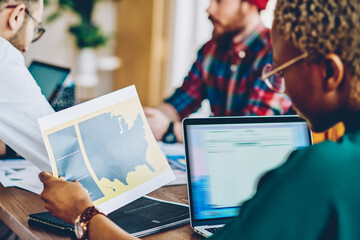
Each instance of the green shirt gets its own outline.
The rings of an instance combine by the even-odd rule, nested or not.
[[[301,150],[294,151],[283,165],[276,169],[269,172],[260,180],[257,192],[252,199],[244,203],[238,216],[216,233],[211,239],[248,239],[257,240],[280,239],[292,240],[332,239],[351,240],[360,239],[360,130],[345,134],[338,142],[327,141]]]

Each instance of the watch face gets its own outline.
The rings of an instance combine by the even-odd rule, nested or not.
[[[176,142],[176,138],[174,134],[169,134],[165,136],[165,142],[169,143],[173,143]]]
[[[75,234],[78,239],[81,239],[83,236],[84,232],[81,224],[80,221],[75,221],[74,230],[75,230]]]

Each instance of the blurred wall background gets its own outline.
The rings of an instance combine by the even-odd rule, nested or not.
[[[135,84],[143,105],[157,106],[163,98],[171,94],[174,88],[180,85],[195,59],[198,48],[211,37],[212,27],[206,12],[210,0],[122,0],[118,1],[104,0],[97,3],[94,15],[94,20],[111,39],[107,46],[96,50],[99,61],[103,60],[107,56],[115,56],[121,59],[121,65],[116,71],[107,71],[99,70],[98,74],[100,79],[99,84],[92,89],[89,98],[99,96],[130,85]],[[28,65],[33,59],[57,65],[75,68],[77,56],[79,51],[75,46],[74,39],[67,31],[69,25],[77,20],[73,15],[67,13],[51,24],[44,24],[47,30],[44,36],[37,42],[32,45],[29,51],[25,56]],[[267,11],[262,12],[262,19],[266,26],[271,27],[272,15],[276,0],[270,0]],[[45,16],[54,9],[51,6],[45,9]]]
[[[26,63],[29,65],[32,60],[37,60],[60,66],[71,67],[74,71],[79,50],[76,48],[74,37],[69,34],[68,29],[69,25],[76,22],[77,18],[72,14],[66,13],[55,21],[49,24],[44,22],[47,15],[54,10],[54,6],[48,6],[45,10],[43,20],[46,30],[44,36],[38,41],[31,45],[30,49],[25,55]],[[117,15],[119,3],[114,1],[106,0],[97,3],[93,17],[95,22],[99,24],[104,32],[111,38],[107,46],[96,50],[98,56],[111,56],[115,54],[115,50],[117,38]],[[99,96],[114,90],[114,78],[115,72],[100,70],[98,73],[101,80],[94,90],[96,94],[93,96]]]

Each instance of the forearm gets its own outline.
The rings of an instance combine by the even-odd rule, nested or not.
[[[169,120],[174,122],[181,121],[180,117],[176,109],[170,104],[166,103],[161,103],[157,108],[165,115],[169,118]]]
[[[179,122],[175,122],[174,125],[174,133],[178,142],[182,142],[184,141],[183,138],[183,134],[182,123],[178,121]]]
[[[95,215],[90,221],[89,225],[89,229],[88,236],[89,240],[122,240],[128,240],[139,239],[137,238],[132,236],[110,220],[106,217],[100,214]]]
[[[181,120],[179,115],[175,108],[170,104],[166,103],[163,103],[157,107],[162,112],[168,117],[170,121],[174,122],[174,133],[176,137],[178,142],[183,142],[183,133]]]

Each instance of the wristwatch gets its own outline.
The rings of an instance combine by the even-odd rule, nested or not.
[[[174,132],[174,122],[170,122],[169,126],[167,130],[164,135],[163,134],[162,141],[165,143],[172,144],[177,142],[177,140],[176,136]]]
[[[93,206],[86,208],[82,214],[81,214],[76,218],[74,228],[76,237],[81,240],[83,240],[87,238],[88,236],[88,226],[91,219],[93,217],[98,214],[102,214],[102,215],[106,216],[106,215]]]

